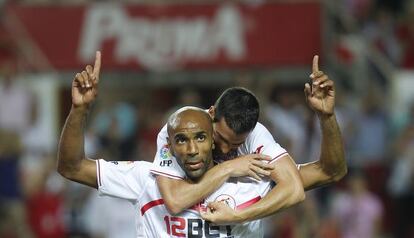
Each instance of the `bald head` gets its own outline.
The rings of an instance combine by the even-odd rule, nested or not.
[[[169,118],[167,124],[167,128],[169,137],[171,137],[173,132],[180,128],[200,128],[200,126],[208,132],[212,134],[212,120],[209,114],[204,110],[200,108],[191,106],[187,106],[179,109],[172,114]]]
[[[186,172],[187,177],[195,181],[202,177],[207,170],[213,166],[212,159],[212,149],[214,145],[212,136],[213,132],[212,124],[212,120],[209,114],[205,111],[196,107],[183,107],[176,111],[169,117],[167,125],[168,133],[168,143],[170,147],[170,152],[174,155],[182,169]]]

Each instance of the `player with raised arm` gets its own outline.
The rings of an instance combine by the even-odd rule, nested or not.
[[[282,209],[297,203],[303,199],[302,186],[307,190],[339,180],[348,172],[344,154],[343,143],[340,131],[334,111],[335,99],[334,83],[319,69],[318,62],[319,58],[315,55],[312,65],[311,84],[305,84],[305,95],[308,103],[318,116],[320,122],[322,133],[321,154],[319,160],[298,166],[300,178],[298,182],[297,171],[292,160],[285,150],[278,145],[265,127],[257,122],[259,113],[259,105],[254,95],[246,89],[240,88],[232,88],[225,91],[208,111],[214,122],[215,153],[212,155],[217,162],[234,159],[234,157],[251,153],[262,153],[278,159],[272,172],[271,177],[277,184],[275,188],[259,202],[237,214],[210,214],[205,218],[217,223],[248,221],[271,215]],[[158,135],[157,144],[157,151],[152,172],[158,175],[157,182],[167,207],[173,214],[179,213],[184,209],[193,205],[218,188],[222,184],[209,181],[209,177],[219,176],[221,172],[219,167],[209,171],[209,175],[195,183],[190,183],[183,179],[185,174],[173,156],[169,153],[166,140],[167,134],[165,126]]]
[[[302,179],[305,190],[309,190],[317,187],[337,181],[347,174],[347,167],[343,147],[343,143],[339,127],[337,123],[334,110],[335,102],[335,91],[334,82],[328,78],[329,77],[319,70],[318,63],[318,55],[313,58],[311,79],[311,83],[306,83],[304,91],[306,100],[309,106],[314,110],[318,117],[321,127],[322,132],[321,153],[319,160],[312,162],[298,165],[300,175]],[[208,205],[208,210],[202,213],[203,219],[209,221],[219,224],[231,222],[240,220],[240,217],[249,217],[249,211],[253,206],[242,211],[237,211],[220,202],[213,202]]]

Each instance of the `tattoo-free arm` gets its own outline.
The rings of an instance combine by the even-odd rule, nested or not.
[[[259,219],[274,214],[282,209],[287,208],[305,200],[305,195],[302,183],[295,164],[290,156],[286,155],[275,162],[275,167],[270,176],[276,183],[276,186],[258,202],[247,208],[238,212],[238,214],[242,222]]]
[[[271,173],[270,177],[277,183],[275,187],[260,200],[256,203],[242,210],[236,210],[230,209],[227,205],[223,205],[222,202],[213,202],[208,204],[209,208],[207,212],[202,212],[201,215],[203,219],[217,224],[240,223],[259,219],[273,214],[285,208],[287,208],[300,202],[305,199],[305,195],[301,180],[294,162],[293,161],[290,156],[287,155],[274,162],[275,167]]]
[[[249,176],[260,180],[260,175],[265,176],[269,176],[274,168],[274,165],[261,160],[268,160],[272,159],[268,156],[260,154],[248,154],[235,159],[227,161],[213,167],[206,172],[200,180],[196,182],[192,182],[184,180],[179,180],[158,176],[157,179],[158,186],[167,208],[172,214],[177,214],[186,209],[199,202],[219,188],[227,179],[231,177]]]
[[[92,187],[97,188],[97,184],[96,165],[95,161],[86,158],[84,150],[84,130],[88,111],[87,107],[76,107],[72,106],[71,110],[64,125],[58,148],[58,172],[64,177],[73,181],[81,183]]]
[[[161,176],[157,176],[157,183],[161,194],[164,200],[164,204],[171,214],[175,215],[192,206],[203,199],[216,190],[220,186],[230,177],[229,169],[224,164],[220,164],[215,166],[206,173],[201,180],[196,183],[192,182],[188,180],[178,179],[172,179],[167,177]]]
[[[319,116],[322,133],[321,152],[320,159],[310,163],[299,165],[299,171],[305,190],[310,190],[310,189],[337,181],[344,177],[347,173],[347,166],[345,158],[345,154],[343,146],[343,142],[339,126],[336,119],[335,114],[327,116]]]

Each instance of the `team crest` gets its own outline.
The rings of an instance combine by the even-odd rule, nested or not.
[[[236,204],[235,199],[231,196],[226,194],[222,194],[218,196],[215,200],[216,201],[225,202],[230,208],[234,209],[236,208]]]

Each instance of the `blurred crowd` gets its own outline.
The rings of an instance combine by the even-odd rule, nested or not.
[[[336,111],[343,135],[349,169],[348,175],[339,183],[308,192],[306,200],[302,204],[266,219],[267,237],[300,238],[314,237],[327,238],[359,238],[382,237],[409,238],[414,236],[414,101],[405,112],[398,113],[392,112],[391,88],[394,72],[400,70],[412,70],[414,66],[414,1],[370,0],[323,1],[326,25],[321,67],[336,82],[337,92]],[[38,94],[34,93],[32,84],[20,79],[24,76],[15,64],[1,63],[0,100],[0,238],[26,237],[53,238],[62,237],[88,237],[92,238],[133,237],[135,227],[133,207],[126,202],[115,199],[99,198],[96,191],[65,180],[56,173],[56,147],[51,146],[40,131],[48,130],[39,125],[39,119],[44,113]],[[108,160],[143,160],[152,161],[156,150],[156,136],[166,121],[166,117],[176,108],[185,105],[192,105],[207,108],[212,105],[219,94],[228,86],[244,86],[256,93],[261,103],[261,120],[272,133],[278,143],[288,150],[297,163],[305,163],[319,158],[320,136],[317,121],[304,100],[303,86],[308,76],[289,82],[278,80],[277,76],[269,79],[259,75],[255,69],[241,72],[230,72],[231,79],[221,84],[208,86],[190,82],[186,85],[132,85],[112,87],[104,84],[90,119],[86,136],[86,153],[92,158],[104,158]],[[70,106],[70,84],[62,84],[60,88],[58,125],[59,129]],[[0,34],[0,60],[12,48],[8,43],[7,36]],[[38,0],[12,1],[13,3],[48,4],[56,1]],[[58,2],[79,3],[92,2],[87,0],[69,1]],[[58,135],[51,140],[57,145]],[[126,2],[152,2],[127,0]]]

